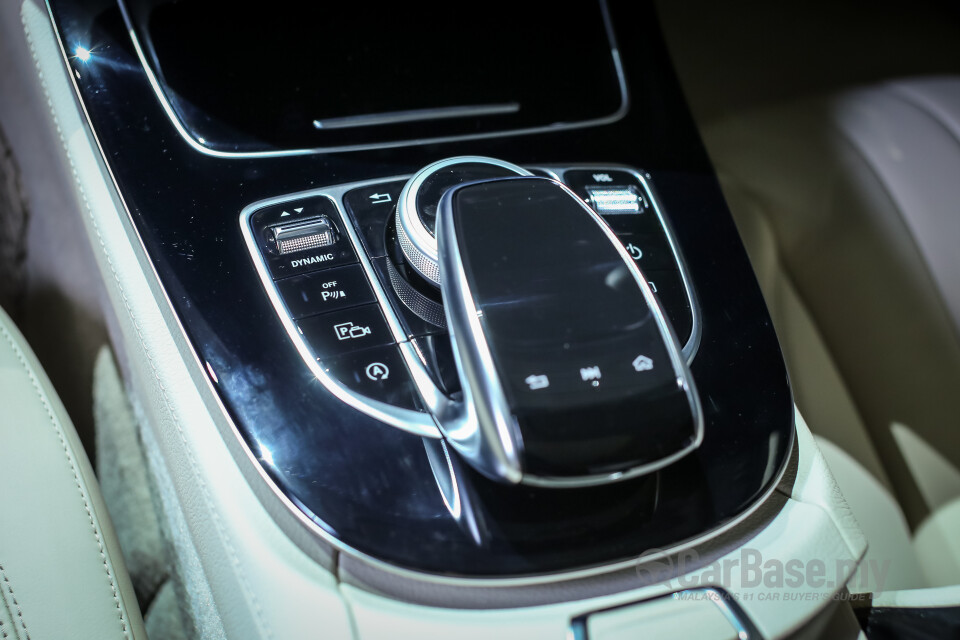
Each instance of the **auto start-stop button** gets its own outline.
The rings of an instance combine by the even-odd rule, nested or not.
[[[363,396],[401,408],[415,410],[420,410],[417,393],[409,373],[404,364],[398,348],[394,345],[387,345],[322,359],[321,365],[326,372],[350,389]]]

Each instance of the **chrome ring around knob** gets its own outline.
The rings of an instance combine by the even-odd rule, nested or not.
[[[481,156],[457,156],[435,162],[418,171],[404,186],[398,201],[396,211],[396,232],[401,249],[408,264],[420,275],[434,285],[439,287],[441,283],[437,240],[434,234],[425,224],[418,210],[417,201],[422,186],[427,179],[438,172],[459,164],[484,164],[501,168],[520,176],[529,176],[534,175],[519,166],[498,159]]]

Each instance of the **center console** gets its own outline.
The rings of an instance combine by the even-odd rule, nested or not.
[[[337,447],[336,459],[374,459],[398,480],[413,472],[384,466],[384,440],[417,442],[424,493],[418,500],[429,515],[429,525],[399,511],[387,545],[365,532],[349,542],[387,559],[437,572],[500,576],[535,571],[577,570],[604,560],[616,561],[615,540],[635,554],[732,523],[775,484],[787,461],[793,421],[785,375],[752,366],[743,373],[760,393],[782,398],[779,419],[755,420],[756,442],[744,443],[742,416],[717,410],[720,402],[750,402],[745,386],[724,393],[715,387],[724,370],[703,371],[698,365],[734,345],[703,341],[704,326],[728,332],[736,323],[702,303],[694,283],[705,256],[686,258],[681,241],[648,172],[612,163],[533,164],[522,166],[487,156],[455,156],[430,163],[413,174],[336,185],[264,199],[245,206],[238,219],[248,255],[284,340],[299,356],[284,362],[284,375],[307,369],[313,389],[301,401],[303,415],[321,399],[352,410],[348,443]],[[271,434],[251,423],[259,458],[271,469],[316,464],[327,426]],[[724,448],[737,449],[740,482],[709,481],[731,461]],[[351,521],[362,507],[383,523],[379,500],[356,500],[349,511]],[[782,368],[775,342],[745,347]],[[586,549],[574,542],[583,535],[604,535],[604,547]],[[712,275],[733,285],[739,277],[725,265]],[[331,513],[322,520],[347,533],[342,513]],[[776,416],[776,402],[750,407]],[[725,306],[743,305],[743,290]],[[409,535],[411,548],[397,547],[396,541]],[[429,539],[430,554],[415,541]]]
[[[417,8],[448,24],[429,23],[388,8],[361,15],[349,7],[305,7],[265,15],[234,11],[222,3],[51,0],[50,10],[71,78],[136,249],[149,267],[190,371],[238,468],[265,511],[295,546],[329,572],[358,612],[375,597],[438,609],[569,605],[655,587],[636,567],[693,548],[704,552],[697,569],[761,532],[784,523],[818,454],[798,448],[797,422],[784,363],[761,294],[677,84],[649,3],[582,2],[554,12],[496,6],[467,25],[438,6]],[[754,615],[735,606],[722,609],[747,633]],[[560,618],[585,624],[596,603]],[[204,451],[185,454],[202,469]],[[684,572],[673,564],[667,582]]]

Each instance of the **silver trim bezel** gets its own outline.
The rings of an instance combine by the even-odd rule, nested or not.
[[[453,447],[478,468],[495,477],[513,482],[545,487],[584,487],[625,480],[650,473],[675,462],[698,448],[704,437],[703,414],[693,378],[681,353],[681,347],[647,281],[618,238],[602,218],[567,186],[549,178],[532,176],[478,181],[473,184],[523,179],[549,182],[559,187],[586,212],[607,238],[635,280],[653,317],[671,362],[677,383],[686,395],[694,425],[694,438],[688,445],[658,460],[613,473],[563,477],[539,476],[525,473],[520,460],[523,444],[494,362],[462,261],[456,229],[453,221],[452,198],[458,188],[452,188],[444,194],[438,209],[437,235],[439,239],[444,306],[458,372],[463,383],[465,411],[471,418],[452,427],[439,420],[439,426]]]
[[[758,634],[750,632],[754,625],[745,623],[730,604],[730,596],[724,588],[711,586],[681,590],[623,603],[577,615],[570,621],[568,637],[572,640],[598,640],[591,639],[587,627],[588,619],[594,615],[615,611],[629,607],[642,606],[648,603],[669,598],[675,600],[688,596],[705,595],[716,606],[720,613],[731,626],[737,640],[753,640]]]
[[[440,427],[450,444],[474,466],[490,477],[518,484],[525,478],[520,458],[521,442],[513,416],[510,411],[480,320],[463,266],[454,224],[444,221],[452,217],[451,198],[455,188],[445,192],[438,206],[437,231],[438,245],[442,247],[440,255],[440,267],[445,314],[456,367],[463,389],[462,413],[469,418],[452,424],[440,421]],[[466,334],[463,338],[458,337],[461,330]]]
[[[438,245],[437,239],[425,226],[418,212],[417,199],[421,186],[431,175],[448,167],[459,164],[486,164],[513,171],[519,176],[533,176],[529,171],[515,164],[494,158],[482,156],[465,155],[448,158],[429,164],[417,172],[404,186],[396,205],[395,224],[401,248],[411,267],[419,274],[437,287],[441,285]],[[422,262],[429,268],[421,268]]]
[[[386,125],[410,122],[417,122],[475,116],[499,115],[518,112],[521,106],[516,102],[452,106],[395,111],[328,118],[321,120],[316,119],[311,122],[316,130],[331,130]]]
[[[117,0],[127,32],[146,77],[161,107],[179,135],[191,148],[205,155],[227,159],[240,159],[282,157],[328,153],[337,153],[407,147],[543,133],[548,133],[606,125],[619,121],[626,115],[630,107],[630,100],[625,75],[606,0],[599,0],[603,21],[610,46],[611,56],[616,74],[621,99],[619,108],[608,116],[570,123],[556,123],[548,125],[472,134],[433,137],[339,146],[327,146],[269,151],[221,151],[210,148],[190,133],[173,108],[145,54],[135,27],[123,0]]]

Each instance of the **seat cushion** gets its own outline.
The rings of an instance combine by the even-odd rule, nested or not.
[[[773,106],[724,118],[705,127],[704,136],[773,317],[789,369],[798,405],[823,443],[824,452],[871,545],[867,560],[890,567],[886,589],[960,583],[960,547],[955,543],[960,501],[960,394],[960,251],[955,250],[960,233],[960,179],[960,76],[906,80]]]
[[[818,437],[817,442],[826,462],[868,542],[868,550],[854,579],[848,586],[851,592],[860,593],[920,588],[929,586],[919,564],[907,523],[899,506],[893,496],[881,483],[851,456],[838,446],[826,439]]]
[[[93,471],[71,423],[38,362],[7,315],[0,310],[0,489],[0,621],[3,638],[32,639],[120,639],[145,638],[141,616],[109,516],[101,497]]]
[[[960,77],[903,81],[797,101],[730,116],[704,126],[704,140],[722,178],[729,203],[740,228],[763,227],[761,234],[744,233],[753,262],[760,275],[784,349],[800,408],[808,418],[812,430],[838,444],[892,490],[914,529],[944,502],[922,489],[930,484],[911,467],[892,430],[895,424],[904,425],[943,455],[950,464],[960,469],[960,432],[956,428],[960,402],[960,341],[958,337],[960,264],[955,246],[960,230],[956,207],[960,194]]]
[[[935,587],[942,587],[952,585],[960,585],[960,499],[956,499],[932,513],[916,531],[914,542],[921,568],[929,585]]]

